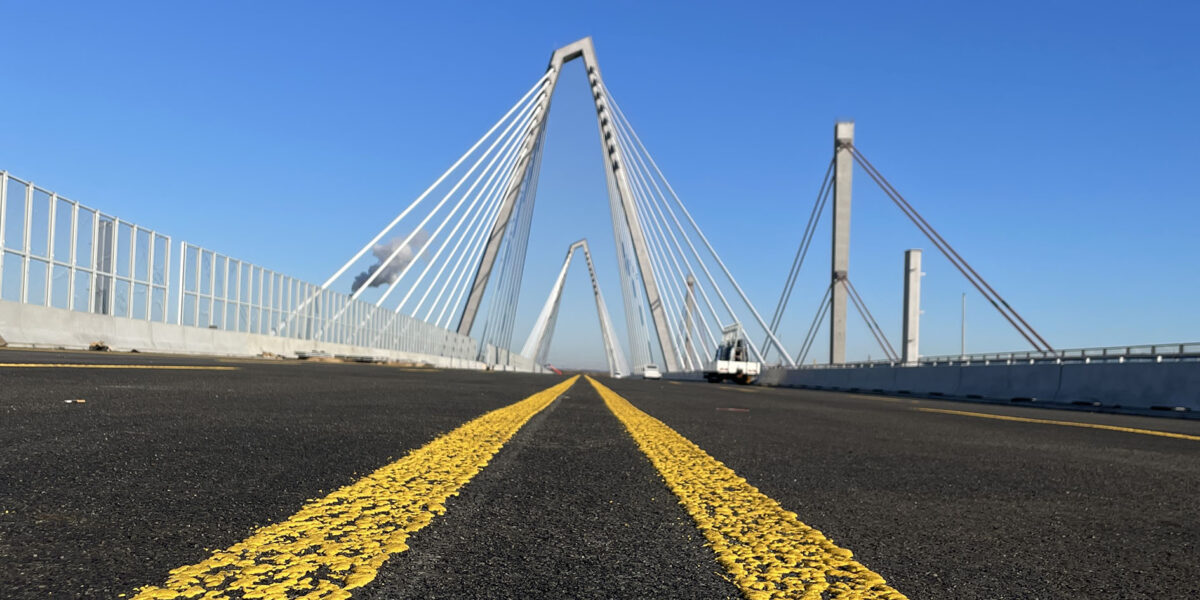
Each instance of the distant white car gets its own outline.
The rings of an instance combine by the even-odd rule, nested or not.
[[[652,364],[648,364],[644,366],[643,373],[643,379],[652,379],[656,380],[661,379],[662,375],[657,366]]]

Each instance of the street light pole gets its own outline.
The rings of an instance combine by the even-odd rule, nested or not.
[[[965,350],[966,336],[966,293],[962,293],[961,326],[960,358],[965,358],[966,354]]]

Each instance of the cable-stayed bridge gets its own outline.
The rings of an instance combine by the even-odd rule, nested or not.
[[[373,305],[478,338],[484,346],[511,348],[514,324],[551,103],[564,65],[576,59],[583,61],[594,101],[615,241],[629,351],[636,373],[642,365],[661,361],[668,372],[699,371],[717,346],[722,326],[743,320],[757,322],[770,345],[791,365],[791,359],[666,178],[604,83],[590,37],[555,51],[545,74],[473,145],[424,192],[346,261],[321,287],[336,290],[353,274],[351,300],[373,296]],[[765,350],[751,341],[751,351],[762,361]],[[369,252],[375,256],[374,263],[362,264]]]
[[[593,100],[610,213],[625,335],[623,345],[612,324],[585,244],[606,361],[612,375],[640,374],[646,365],[659,364],[665,373],[683,376],[704,372],[723,343],[723,330],[739,330],[750,361],[776,366],[760,379],[765,383],[956,396],[1053,399],[1102,405],[1116,401],[1072,382],[1077,364],[1136,362],[1153,373],[1179,370],[1170,377],[1190,377],[1193,345],[1177,344],[1146,348],[1057,350],[983,277],[854,144],[854,123],[836,123],[831,157],[774,310],[764,317],[720,255],[720,237],[704,232],[605,83],[590,37],[554,51],[547,67],[500,117],[418,196],[407,203],[318,286],[144,228],[70,200],[6,172],[0,175],[0,300],[0,333],[12,345],[73,347],[100,342],[115,348],[229,354],[334,354],[369,360],[400,359],[463,367],[540,371],[547,360],[572,247],[532,332],[515,331],[552,101],[564,66],[581,60]],[[920,357],[920,249],[906,252],[903,321],[895,344],[855,287],[849,263],[852,185],[855,172],[873,182],[1030,347],[1018,355]],[[830,275],[806,332],[780,330],[783,317],[793,302],[798,277],[827,212],[832,226]],[[885,358],[871,363],[846,363],[846,322],[858,316]],[[821,328],[828,330],[829,365],[808,364]],[[1171,394],[1141,404],[1180,409],[1197,404],[1189,395]],[[961,369],[965,366],[1001,366],[1012,372],[1026,371],[1035,375],[1005,375],[1010,384],[995,385],[999,370]],[[1112,366],[1095,366],[1086,371],[1086,380]]]
[[[938,231],[855,144],[853,122],[836,122],[830,159],[773,311],[760,311],[721,256],[729,240],[701,227],[603,81],[590,38],[554,51],[548,69],[422,193],[401,203],[384,228],[367,232],[321,284],[306,282],[127,221],[0,171],[0,333],[10,345],[0,359],[0,598],[201,598],[805,598],[900,600],[905,598],[1200,597],[1195,510],[1200,422],[1145,415],[1194,417],[1200,409],[1200,343],[1065,350],[1051,343],[949,242],[963,233]],[[902,322],[889,325],[876,320],[850,269],[851,197],[855,175],[878,188],[1029,346],[1012,352],[929,357],[920,355],[922,251],[904,250]],[[533,219],[552,103],[564,65],[582,61],[595,111],[616,259],[616,281],[599,277],[587,239],[570,244],[555,279],[526,282]],[[588,272],[609,377],[483,371],[545,372],[557,324],[583,317],[562,310],[568,273],[582,262]],[[755,387],[688,382],[732,355],[768,366]],[[831,263],[820,288],[797,284],[821,230],[830,231]],[[847,362],[847,323],[859,319],[886,359]],[[548,293],[529,332],[516,330],[522,286]],[[783,315],[814,308],[808,330],[789,329]],[[141,351],[137,354],[55,351],[87,347]],[[624,337],[608,311],[618,292]],[[810,363],[814,347],[828,344],[829,362]],[[266,354],[333,360],[253,360]],[[324,364],[340,358],[392,365]],[[659,369],[668,381],[636,380]]]

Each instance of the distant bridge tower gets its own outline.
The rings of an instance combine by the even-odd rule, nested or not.
[[[852,154],[854,127],[854,122],[838,122],[835,126],[835,159],[833,186],[832,251],[830,330],[830,342],[829,363],[840,364],[845,362],[847,287],[841,282],[848,278],[850,245],[851,185],[854,161]]]
[[[573,243],[569,248],[559,274],[520,354],[534,359],[537,364],[545,364],[558,315],[564,286],[572,258],[576,250],[582,250],[588,270],[594,295],[604,348],[610,376],[621,377],[630,374],[615,334],[598,281],[586,239]]]

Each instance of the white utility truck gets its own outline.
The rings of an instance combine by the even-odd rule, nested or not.
[[[705,378],[712,383],[716,383],[727,380],[732,380],[743,385],[749,383],[759,375],[761,368],[760,362],[750,360],[748,346],[744,338],[740,322],[726,327],[722,331],[722,344],[717,348],[714,358],[706,366],[704,373]]]

